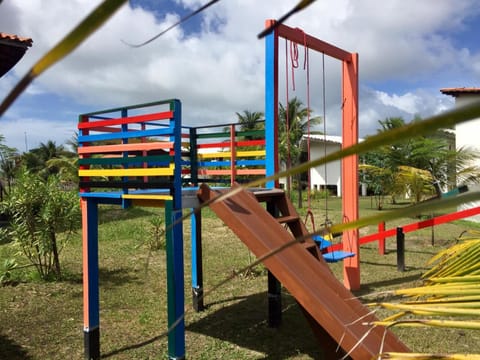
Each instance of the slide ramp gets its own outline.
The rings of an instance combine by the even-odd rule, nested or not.
[[[371,313],[333,274],[323,258],[312,253],[310,246],[311,239],[304,243],[296,243],[265,259],[264,264],[269,270],[295,298],[304,311],[315,334],[321,339],[329,336],[346,352],[350,352],[351,358],[360,360],[376,358],[380,351],[389,352],[407,352],[411,351],[390,331],[379,327],[371,328],[361,324],[376,319]],[[202,185],[198,193],[199,198],[204,202],[210,202],[209,206],[258,258],[263,256],[292,241],[293,235],[259,203],[253,193],[238,188],[234,195],[221,200],[211,201],[222,193],[211,189],[206,185]],[[324,345],[331,348],[331,344]]]

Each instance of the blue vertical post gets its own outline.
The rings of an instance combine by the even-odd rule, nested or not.
[[[98,254],[98,206],[96,200],[81,198],[82,222],[83,264],[83,292],[84,314],[84,353],[85,359],[92,360],[100,359],[100,341],[99,318],[99,277]]]
[[[165,214],[167,249],[167,287],[168,325],[170,331],[168,337],[168,351],[170,359],[185,359],[185,351],[184,294],[184,270],[183,247],[183,226],[180,220],[182,216],[182,210],[181,147],[181,105],[180,101],[175,99],[171,101],[170,106],[174,113],[174,115],[170,122],[170,127],[172,130],[171,140],[174,144],[174,165],[173,186],[172,190],[173,200],[166,202],[165,210]]]
[[[278,124],[278,32],[276,29],[265,37],[265,109],[266,163],[266,177],[272,176],[278,172],[278,126],[275,125]],[[266,188],[275,188],[279,181],[270,181],[266,183]],[[266,26],[271,26],[268,20]]]
[[[183,252],[183,238],[181,221],[177,225],[176,223],[181,216],[181,212],[173,210],[173,201],[167,201],[165,205],[165,212],[167,255],[167,296],[168,318],[168,326],[169,330],[168,339],[168,349],[169,359],[185,359],[185,335],[184,312],[184,285]]]
[[[204,311],[203,292],[203,282],[202,249],[201,220],[201,211],[194,211],[191,217],[191,251],[192,285],[192,300],[194,311]]]

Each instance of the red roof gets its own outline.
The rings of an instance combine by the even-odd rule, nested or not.
[[[28,47],[32,46],[33,41],[31,38],[21,37],[20,37],[16,35],[4,33],[0,32],[0,39],[2,40],[6,40],[9,42],[20,44]]]
[[[20,36],[0,32],[0,78],[11,69],[23,56],[28,47],[32,46],[33,42],[31,38],[19,37]]]
[[[461,88],[444,88],[439,90],[444,94],[449,95],[456,97],[462,94],[480,94],[480,88],[476,87],[463,87]]]

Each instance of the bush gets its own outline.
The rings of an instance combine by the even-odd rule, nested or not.
[[[66,191],[60,190],[60,180],[55,176],[51,176],[45,181],[38,176],[25,171],[17,180],[6,200],[2,204],[2,210],[10,216],[10,226],[6,233],[13,242],[14,246],[18,248],[20,254],[24,255],[36,269],[42,279],[61,278],[61,271],[59,255],[68,240],[80,223],[80,210],[78,196],[76,191]]]

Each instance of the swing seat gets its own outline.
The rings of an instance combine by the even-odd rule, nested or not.
[[[337,262],[355,256],[355,253],[348,252],[341,250],[336,251],[321,253],[326,262],[331,263]],[[332,245],[331,241],[330,241],[319,235],[315,235],[311,237],[317,244],[322,252]]]

